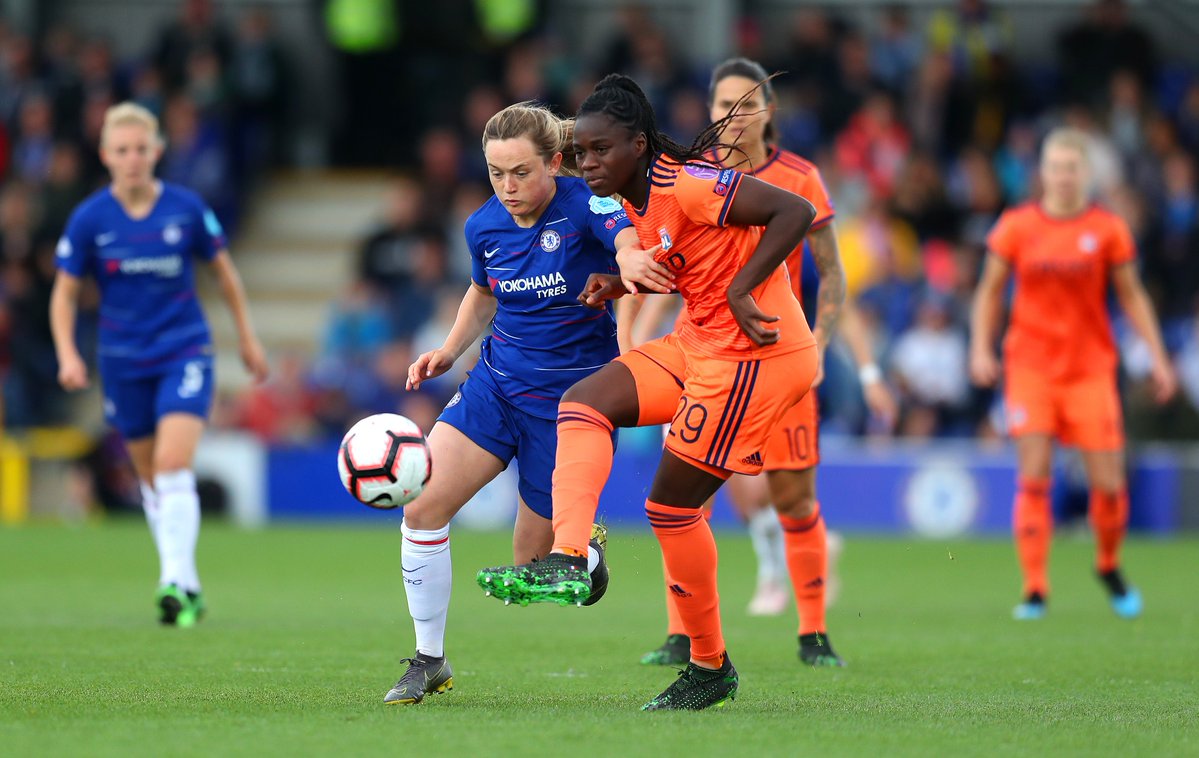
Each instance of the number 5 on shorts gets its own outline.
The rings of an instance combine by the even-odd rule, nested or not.
[[[192,361],[185,364],[183,377],[178,388],[178,395],[182,398],[190,398],[194,397],[203,389],[204,383],[204,376],[202,363],[198,361]]]

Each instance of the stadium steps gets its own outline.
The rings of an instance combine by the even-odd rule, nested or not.
[[[390,179],[386,173],[323,171],[279,173],[254,196],[238,234],[231,244],[231,253],[245,284],[255,325],[271,359],[285,351],[312,357],[319,348],[332,301],[341,293],[353,275],[358,243],[377,219]],[[217,355],[217,382],[222,391],[235,391],[250,383],[238,356],[236,333],[231,316],[221,299],[214,277],[201,275],[201,295],[213,332]]]

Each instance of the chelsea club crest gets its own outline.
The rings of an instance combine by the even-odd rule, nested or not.
[[[553,230],[544,230],[540,236],[540,247],[546,252],[554,252],[561,246],[561,237],[557,231]]]

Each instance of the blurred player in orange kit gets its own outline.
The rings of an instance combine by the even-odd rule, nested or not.
[[[691,646],[689,664],[675,682],[644,706],[644,710],[699,709],[722,704],[735,696],[739,678],[725,650],[719,611],[716,544],[702,512],[703,505],[733,472],[760,473],[768,436],[786,411],[806,394],[818,371],[818,348],[781,264],[802,240],[816,214],[807,200],[738,172],[702,160],[728,121],[723,120],[706,129],[691,147],[682,147],[658,131],[652,107],[639,87],[628,77],[612,74],[601,81],[580,107],[573,137],[579,168],[592,191],[602,197],[620,195],[641,243],[670,274],[688,309],[688,317],[673,333],[634,349],[575,385],[561,398],[558,419],[559,443],[553,490],[554,547],[549,557],[536,563],[482,570],[478,583],[492,594],[508,601],[577,603],[591,592],[584,558],[600,492],[612,468],[614,427],[672,424],[646,504],[646,512],[660,546]],[[620,277],[593,276],[581,298],[594,305],[628,292]]]
[[[759,563],[758,586],[748,611],[754,615],[774,615],[785,611],[789,594],[783,584],[785,572],[790,576],[799,615],[799,658],[812,666],[844,666],[828,639],[825,622],[829,540],[816,498],[815,467],[819,460],[817,397],[811,392],[790,409],[772,434],[764,452],[765,479],[736,476],[730,482],[729,496],[741,516],[747,521]],[[845,297],[845,283],[833,227],[834,209],[816,165],[773,144],[774,91],[764,68],[749,59],[733,58],[715,67],[708,90],[712,121],[730,117],[721,138],[729,145],[709,152],[708,159],[800,195],[813,203],[817,214],[804,244],[796,248],[786,261],[793,293],[800,299],[804,249],[808,246],[820,276],[813,333],[823,358]],[[881,372],[873,362],[868,339],[855,313],[844,323],[844,334],[860,366],[864,393],[870,409],[881,418],[892,421],[896,415],[895,402],[881,380]],[[642,663],[671,665],[687,662],[690,643],[684,632],[667,577],[668,626],[666,643],[642,657]]]
[[[1048,134],[1042,149],[1040,171],[1044,191],[1041,199],[1004,212],[988,238],[989,253],[976,295],[971,320],[970,372],[977,385],[994,386],[1002,374],[1009,431],[1016,440],[1019,478],[1012,525],[1024,580],[1023,601],[1012,611],[1015,619],[1030,620],[1044,617],[1049,590],[1047,570],[1052,530],[1050,479],[1053,440],[1080,448],[1091,490],[1089,516],[1097,541],[1096,571],[1118,616],[1135,619],[1141,613],[1142,597],[1122,576],[1119,553],[1128,522],[1129,506],[1125,475],[1123,421],[1116,381],[1117,357],[1107,308],[1110,283],[1131,325],[1150,347],[1156,400],[1163,403],[1174,394],[1177,384],[1152,307],[1135,267],[1135,245],[1124,221],[1089,200],[1089,167],[1086,134],[1061,127]],[[994,352],[1002,296],[1008,279],[1014,275],[1015,291],[1001,365]]]

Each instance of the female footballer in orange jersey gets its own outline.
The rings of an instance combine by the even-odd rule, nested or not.
[[[784,611],[788,595],[781,585],[782,576],[771,576],[761,568],[772,566],[775,540],[781,521],[784,560],[797,602],[800,661],[813,666],[843,666],[843,662],[829,643],[825,622],[826,592],[828,584],[828,539],[816,497],[815,468],[819,460],[817,397],[812,391],[788,411],[770,437],[764,455],[765,480],[737,475],[730,482],[729,497],[749,526],[759,564],[759,584],[749,610],[752,615],[773,615]],[[808,199],[818,212],[805,241],[787,258],[786,264],[795,296],[800,299],[804,249],[808,246],[820,276],[813,333],[823,357],[845,297],[845,281],[833,227],[834,209],[817,167],[799,156],[773,145],[773,120],[776,101],[770,79],[760,64],[741,57],[724,61],[713,70],[708,97],[713,122],[729,118],[722,137],[729,145],[708,154],[713,163],[736,169]],[[872,357],[868,338],[857,317],[845,320],[841,330],[860,366],[863,389],[870,410],[882,419],[894,419],[897,409]],[[686,662],[690,651],[667,576],[668,629],[666,643],[642,657],[642,663],[670,665]]]
[[[1111,212],[1090,203],[1087,136],[1077,130],[1062,128],[1049,133],[1042,148],[1040,171],[1044,190],[1041,199],[1004,212],[989,236],[989,253],[972,309],[970,371],[977,385],[994,386],[1002,372],[1009,431],[1015,437],[1018,460],[1018,488],[1014,505],[1013,530],[1024,581],[1022,602],[1012,612],[1020,621],[1043,618],[1049,593],[1047,568],[1053,526],[1049,492],[1053,439],[1080,448],[1091,489],[1089,515],[1097,543],[1096,570],[1119,617],[1136,618],[1142,610],[1141,596],[1122,576],[1119,554],[1130,511],[1125,478],[1123,422],[1116,382],[1117,358],[1107,308],[1110,284],[1130,322],[1151,349],[1156,397],[1162,403],[1174,394],[1177,382],[1160,335],[1159,325],[1134,265],[1135,246],[1127,225]],[[1001,366],[994,352],[1002,293],[1010,276],[1016,284]]]
[[[715,146],[727,119],[712,125],[687,149],[657,131],[653,110],[641,89],[628,77],[610,74],[580,106],[573,138],[579,168],[594,194],[621,197],[643,246],[671,271],[690,314],[675,332],[627,353],[568,390],[558,408],[559,443],[553,490],[554,551],[542,562],[480,571],[479,584],[505,601],[575,603],[589,594],[585,555],[600,492],[611,470],[613,428],[671,423],[671,429],[645,508],[661,549],[691,646],[690,660],[683,674],[644,709],[703,709],[730,700],[737,692],[738,676],[725,650],[718,605],[716,546],[701,507],[733,472],[760,473],[769,432],[808,390],[818,370],[818,348],[781,265],[800,242],[816,215],[811,202],[739,172],[700,161],[707,150]],[[593,275],[581,298],[594,305],[627,292],[619,277]]]

